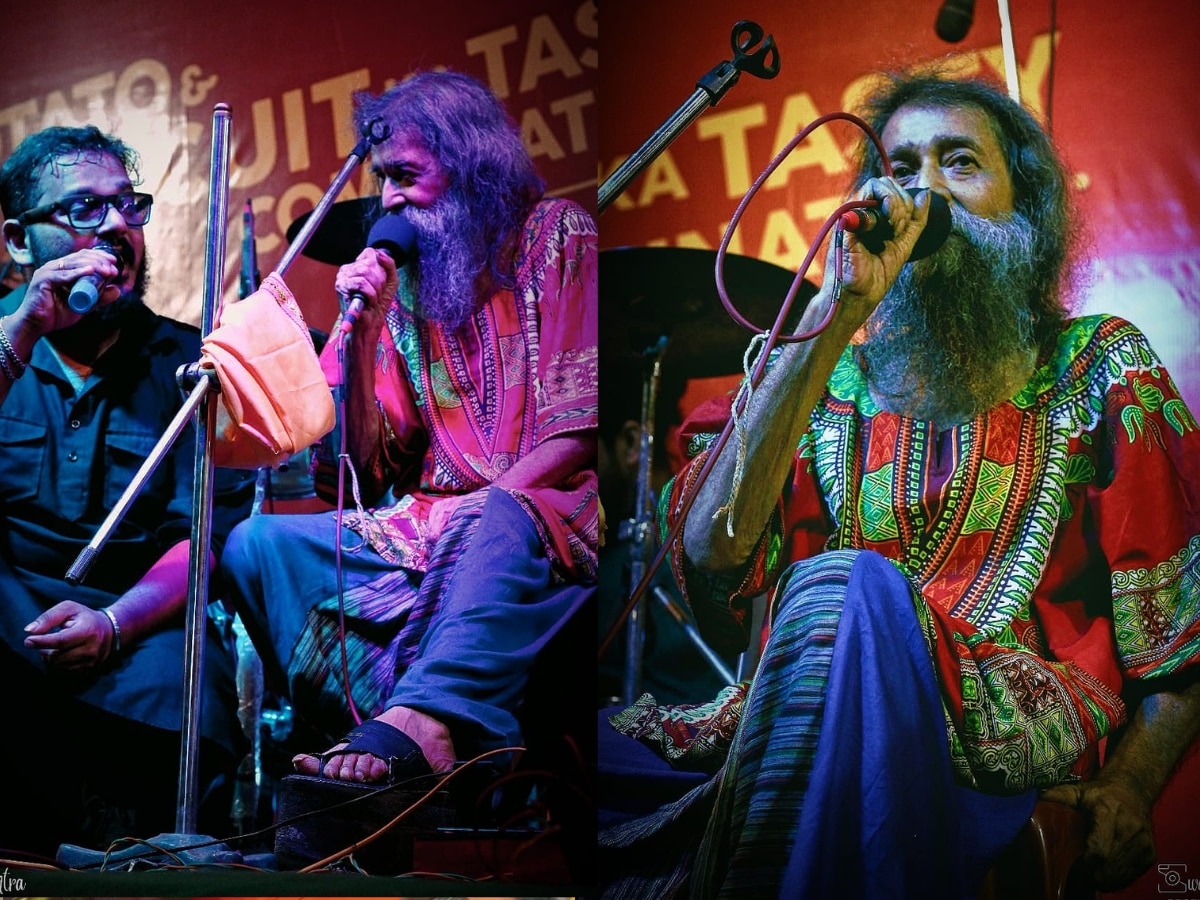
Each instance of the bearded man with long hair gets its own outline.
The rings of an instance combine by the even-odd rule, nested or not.
[[[1155,860],[1149,813],[1158,793],[1200,728],[1200,431],[1139,329],[1114,315],[1070,316],[1078,241],[1063,165],[1043,128],[994,84],[924,72],[887,76],[866,102],[865,116],[890,160],[889,176],[872,141],[862,151],[856,197],[879,201],[895,235],[875,249],[848,233],[840,286],[833,261],[799,328],[810,330],[837,304],[828,325],[815,339],[779,350],[740,414],[743,421],[696,495],[673,549],[674,571],[714,647],[747,640],[748,599],[770,589],[770,630],[754,681],[729,687],[712,704],[662,708],[649,696],[607,718],[601,733],[601,760],[658,759],[629,739],[654,748],[690,792],[655,811],[610,802],[601,844],[609,897],[974,897],[990,862],[1028,819],[1038,796],[1082,809],[1089,833],[1083,871],[1102,890],[1128,884]],[[727,400],[697,410],[683,436],[695,458],[663,493],[667,524],[674,524],[730,410]],[[908,260],[936,193],[948,202],[951,225],[946,243],[923,259]],[[1098,745],[1119,731],[1101,766]]]
[[[447,771],[459,760],[521,744],[525,736],[518,714],[537,658],[594,594],[599,520],[595,472],[597,231],[589,215],[573,201],[543,198],[543,187],[516,127],[498,99],[479,81],[455,72],[423,72],[381,94],[356,97],[357,124],[381,122],[391,135],[372,150],[371,168],[380,181],[383,212],[406,219],[416,231],[415,252],[405,261],[371,247],[337,273],[335,284],[341,296],[362,295],[366,306],[343,342],[338,326],[322,357],[330,385],[346,384],[345,439],[353,476],[344,480],[351,510],[339,535],[336,513],[257,518],[234,530],[222,570],[275,688],[294,702],[298,715],[335,746],[323,754],[302,753],[293,760],[298,771],[346,781],[375,782]],[[327,454],[318,470],[318,485],[335,485],[337,458]],[[357,716],[366,720],[340,741]]]

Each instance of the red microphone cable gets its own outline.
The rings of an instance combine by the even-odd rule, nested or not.
[[[772,350],[778,342],[793,343],[810,340],[826,329],[836,311],[842,276],[843,234],[847,227],[842,218],[851,211],[878,206],[876,200],[852,200],[839,205],[823,224],[804,259],[771,329],[765,331],[747,320],[733,305],[724,283],[724,263],[729,244],[746,209],[763,184],[793,150],[816,129],[834,120],[846,120],[859,127],[876,148],[885,175],[892,176],[892,167],[881,141],[867,122],[851,113],[837,112],[824,115],[812,121],[786,144],[753,183],[734,212],[717,251],[715,273],[717,292],[723,306],[734,321],[756,335],[766,335],[753,372],[748,375],[749,392],[740,391],[734,401],[730,418],[710,450],[691,488],[681,499],[675,524],[669,530],[658,551],[618,616],[600,643],[598,658],[603,656],[632,611],[641,600],[676,539],[699,492],[736,427],[737,418],[744,410],[750,394],[763,377]],[[835,228],[835,291],[828,311],[820,323],[808,332],[786,335],[781,333],[795,297],[828,233]]]

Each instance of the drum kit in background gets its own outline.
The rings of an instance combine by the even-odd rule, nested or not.
[[[731,319],[716,288],[716,251],[671,247],[620,247],[601,251],[599,268],[601,409],[625,419],[640,416],[642,443],[632,510],[605,510],[610,519],[620,517],[616,529],[610,526],[607,533],[629,544],[629,577],[624,589],[627,600],[644,578],[657,549],[654,521],[659,479],[654,473],[658,444],[671,439],[670,428],[684,416],[678,403],[692,380],[742,375],[752,334]],[[619,700],[631,704],[642,692],[643,672],[647,664],[645,634],[649,603],[661,603],[695,650],[694,662],[709,666],[722,684],[740,680],[755,660],[743,653],[734,672],[702,639],[689,612],[678,602],[678,594],[659,581],[629,610],[624,626],[624,670]],[[772,326],[795,279],[793,271],[752,257],[725,254],[722,269],[726,294],[742,317],[766,330]],[[794,331],[806,303],[816,292],[815,286],[804,281],[783,328]],[[600,621],[601,635],[614,623]]]

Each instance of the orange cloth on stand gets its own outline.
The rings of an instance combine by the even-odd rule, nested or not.
[[[260,288],[243,300],[221,307],[218,324],[202,341],[201,364],[215,368],[221,389],[213,459],[217,466],[247,469],[276,467],[325,436],[335,425],[335,411],[330,390],[322,371],[306,324],[294,297],[281,277],[273,271],[265,278]]]

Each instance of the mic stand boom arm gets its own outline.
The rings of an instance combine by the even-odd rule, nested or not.
[[[390,136],[390,126],[383,122],[380,116],[363,125],[360,141],[351,152],[332,182],[289,246],[275,271],[281,278],[301,252],[323,220],[355,168],[364,161],[372,146],[379,144]]]
[[[630,156],[601,184],[598,193],[598,215],[602,213],[654,159],[709,106],[715,105],[738,80],[743,70],[766,80],[773,78],[779,73],[779,54],[772,35],[763,36],[762,28],[756,23],[743,20],[736,24],[730,36],[735,59],[723,61],[698,81],[696,91]],[[751,54],[750,50],[763,39],[762,46]]]

